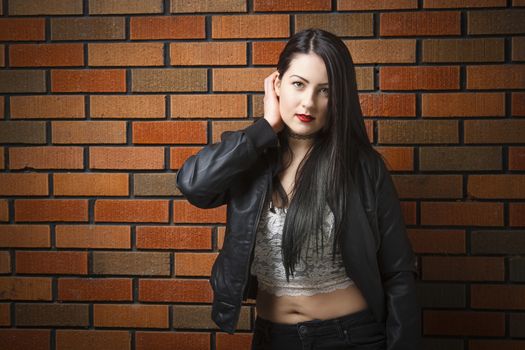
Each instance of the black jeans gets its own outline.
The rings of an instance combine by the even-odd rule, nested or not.
[[[310,350],[325,349],[335,350],[339,349],[372,350],[386,350],[386,323],[376,322],[369,308],[368,308],[357,312],[340,317],[326,320],[314,320],[292,324],[275,323],[257,316],[255,323],[255,328],[252,340],[252,350]]]

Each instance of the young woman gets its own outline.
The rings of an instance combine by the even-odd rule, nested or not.
[[[369,143],[358,98],[354,66],[346,45],[332,33],[313,28],[293,34],[280,55],[277,70],[265,79],[264,116],[243,130],[223,132],[221,141],[205,147],[197,154],[188,158],[177,174],[177,185],[190,203],[201,208],[211,208],[227,204],[227,224],[223,247],[213,267],[210,282],[214,292],[212,318],[222,331],[235,333],[242,302],[248,298],[256,299],[256,318],[252,349],[376,349],[403,350],[420,349],[420,311],[415,292],[416,259],[408,239],[396,190],[382,157]]]

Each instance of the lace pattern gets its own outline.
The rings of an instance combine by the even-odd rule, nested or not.
[[[327,218],[323,224],[323,229],[325,233],[322,237],[323,245],[319,249],[319,254],[316,254],[315,237],[306,251],[306,258],[304,252],[295,268],[294,276],[290,276],[289,282],[286,281],[286,276],[281,254],[281,245],[283,228],[287,210],[283,208],[273,207],[270,200],[270,207],[266,206],[261,216],[256,236],[256,244],[254,250],[254,257],[250,272],[257,277],[260,288],[277,296],[289,295],[294,296],[302,295],[307,296],[331,292],[337,289],[345,288],[355,283],[347,275],[343,263],[341,253],[336,251],[335,263],[332,259],[333,231],[334,217],[327,204],[325,216]]]

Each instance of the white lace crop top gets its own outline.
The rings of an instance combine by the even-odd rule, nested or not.
[[[257,276],[258,287],[277,296],[287,295],[292,296],[309,296],[321,293],[331,292],[337,289],[345,288],[355,283],[347,275],[343,263],[341,253],[337,251],[334,263],[332,259],[333,231],[334,215],[327,205],[326,218],[323,228],[327,235],[323,236],[323,243],[317,255],[315,247],[315,243],[310,245],[305,258],[303,252],[299,261],[296,265],[294,274],[289,276],[289,282],[287,282],[281,252],[281,244],[283,228],[287,210],[282,208],[273,207],[271,200],[269,205],[263,210],[257,230],[253,261],[251,267],[251,274]]]

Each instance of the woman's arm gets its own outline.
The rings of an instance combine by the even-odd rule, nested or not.
[[[379,162],[376,186],[379,230],[381,235],[381,244],[378,254],[378,260],[385,292],[387,312],[386,326],[388,350],[421,350],[421,323],[420,306],[416,295],[415,280],[418,274],[416,258],[407,235],[398,195],[393,183],[390,173],[382,159]]]
[[[262,152],[268,147],[278,145],[277,135],[266,119],[261,118],[243,130],[235,131],[227,131],[222,133],[220,142],[206,146],[196,154],[189,157],[177,173],[176,182],[177,186],[191,204],[201,208],[213,208],[225,204],[228,199],[228,190],[240,173],[250,168]]]

